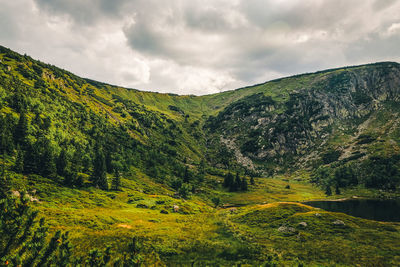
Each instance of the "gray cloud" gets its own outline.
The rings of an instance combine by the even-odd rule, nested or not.
[[[1,0],[2,6],[0,13],[0,23],[7,26],[0,31],[0,43],[43,60],[70,70],[82,76],[107,82],[140,89],[167,92],[205,94],[235,88],[287,75],[318,70],[326,68],[387,60],[399,61],[398,48],[400,44],[400,1],[390,0],[340,0],[334,1],[312,0],[305,1],[259,0],[172,0],[163,2],[152,0],[31,0],[10,1]]]

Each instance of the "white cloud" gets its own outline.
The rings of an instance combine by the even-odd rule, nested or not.
[[[211,93],[261,82],[281,76],[345,65],[351,65],[386,60],[399,61],[398,48],[400,44],[400,24],[398,15],[400,11],[400,1],[388,0],[339,0],[335,1],[313,0],[306,1],[262,0],[172,0],[168,1],[142,0],[24,0],[14,1],[0,0],[0,25],[4,25],[0,32],[0,44],[69,70],[81,76],[123,86],[155,91],[188,94],[200,94]]]

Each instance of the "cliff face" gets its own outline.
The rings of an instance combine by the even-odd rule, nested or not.
[[[267,166],[276,165],[272,168],[308,166],[313,162],[322,158],[324,153],[333,149],[339,157],[349,148],[351,142],[364,132],[375,131],[367,126],[374,123],[386,123],[377,115],[387,108],[396,114],[400,99],[400,65],[396,63],[381,63],[364,66],[312,74],[307,81],[290,88],[282,86],[283,80],[272,82],[268,91],[248,96],[232,103],[215,117],[211,117],[207,122],[206,127],[211,135],[221,135],[225,140],[229,140],[230,148],[234,147],[233,143],[240,149],[243,155],[251,159],[260,166]],[[339,146],[334,144],[333,140],[348,135]],[[382,140],[388,133],[384,131],[373,135],[378,135]],[[301,78],[286,78],[288,79],[302,79]]]

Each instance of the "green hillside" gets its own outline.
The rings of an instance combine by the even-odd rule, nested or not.
[[[5,237],[0,242],[0,266],[145,266],[208,265],[303,266],[391,266],[400,260],[399,224],[366,220],[339,213],[318,210],[299,203],[315,199],[357,197],[399,197],[400,171],[400,64],[388,62],[329,70],[279,79],[257,85],[211,95],[185,96],[147,92],[115,86],[79,77],[69,72],[0,46],[0,100],[1,166],[0,235]],[[344,225],[332,224],[339,219]],[[328,197],[328,189],[336,193]]]

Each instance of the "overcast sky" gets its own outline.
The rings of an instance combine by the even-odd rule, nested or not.
[[[400,0],[158,0],[0,0],[0,44],[45,62],[59,66],[81,76],[113,84],[144,90],[185,94],[208,94],[262,82],[279,77],[347,65],[353,65],[381,61],[400,61]]]

